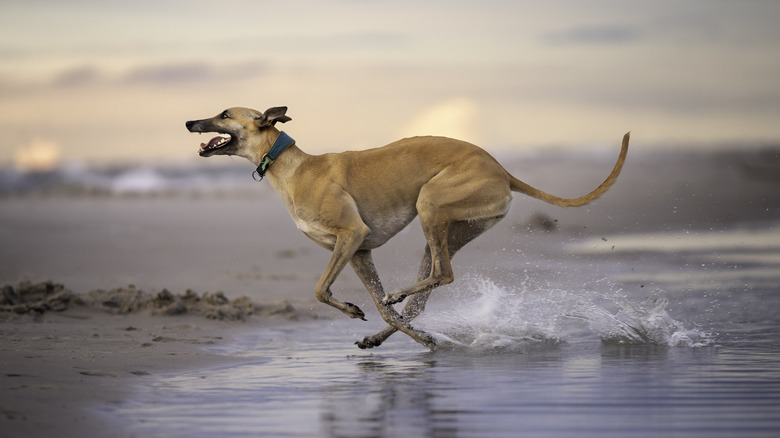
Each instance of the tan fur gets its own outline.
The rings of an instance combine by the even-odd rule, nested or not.
[[[445,137],[416,137],[403,139],[383,147],[356,152],[309,155],[294,145],[281,154],[270,167],[266,176],[286,205],[298,228],[318,244],[332,251],[332,256],[315,290],[316,298],[354,318],[364,318],[364,313],[355,305],[339,301],[332,296],[330,286],[348,262],[369,291],[381,315],[390,327],[357,343],[362,349],[377,346],[398,329],[432,349],[436,344],[434,338],[410,325],[410,321],[422,311],[431,289],[454,280],[450,261],[455,252],[504,217],[510,207],[512,191],[518,191],[552,204],[564,207],[585,205],[602,195],[616,180],[622,168],[628,150],[629,134],[624,135],[619,158],[608,178],[592,192],[579,198],[565,199],[538,190],[514,178],[489,154],[475,145]],[[200,151],[203,156],[220,154],[243,156],[257,166],[279,135],[275,123],[288,121],[285,107],[274,107],[263,113],[246,108],[232,108],[210,119],[187,122],[187,128],[193,132],[229,133],[234,139],[224,147]],[[404,289],[385,294],[371,259],[371,250],[382,245],[405,227],[419,214],[426,241],[425,254],[416,283]],[[391,306],[410,296],[410,301],[401,315]]]

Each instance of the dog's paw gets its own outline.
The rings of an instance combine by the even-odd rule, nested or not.
[[[346,309],[342,311],[349,316],[354,319],[360,319],[366,321],[364,312],[357,306],[349,302],[345,302]]]
[[[432,336],[426,333],[423,333],[420,340],[420,343],[431,350],[434,351],[437,349],[438,345],[436,339]]]
[[[407,296],[407,295],[399,291],[397,291],[389,295],[385,295],[385,296],[382,301],[383,304],[387,305],[391,305],[399,303],[403,301]]]
[[[363,340],[355,342],[356,345],[361,349],[368,349],[380,346],[382,343],[382,341],[373,339],[374,338],[366,336]]]

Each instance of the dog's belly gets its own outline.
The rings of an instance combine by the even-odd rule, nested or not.
[[[363,217],[364,223],[368,226],[371,231],[361,246],[361,249],[373,249],[382,245],[406,227],[417,215],[416,209],[412,208],[403,211],[398,211],[393,214],[384,214],[373,217]]]
[[[362,218],[371,231],[362,244],[359,249],[364,250],[368,250],[376,248],[382,245],[406,227],[416,216],[416,211],[412,209],[401,214],[389,215],[373,218]],[[316,224],[310,224],[298,218],[294,218],[297,228],[313,241],[321,246],[331,250],[335,247],[337,237],[335,233],[316,226]]]

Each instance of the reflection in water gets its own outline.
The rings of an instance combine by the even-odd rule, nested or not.
[[[344,384],[326,385],[321,392],[320,418],[323,433],[332,437],[355,436],[375,437],[386,436],[441,436],[448,431],[452,432],[451,425],[442,431],[433,420],[435,409],[433,400],[436,386],[430,370],[435,366],[435,362],[423,358],[405,363],[393,363],[369,357],[358,360],[356,364],[356,378]]]

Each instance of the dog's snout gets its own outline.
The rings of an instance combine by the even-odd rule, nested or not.
[[[195,121],[187,121],[186,120],[185,125],[188,130],[191,130],[193,125],[197,122]]]

